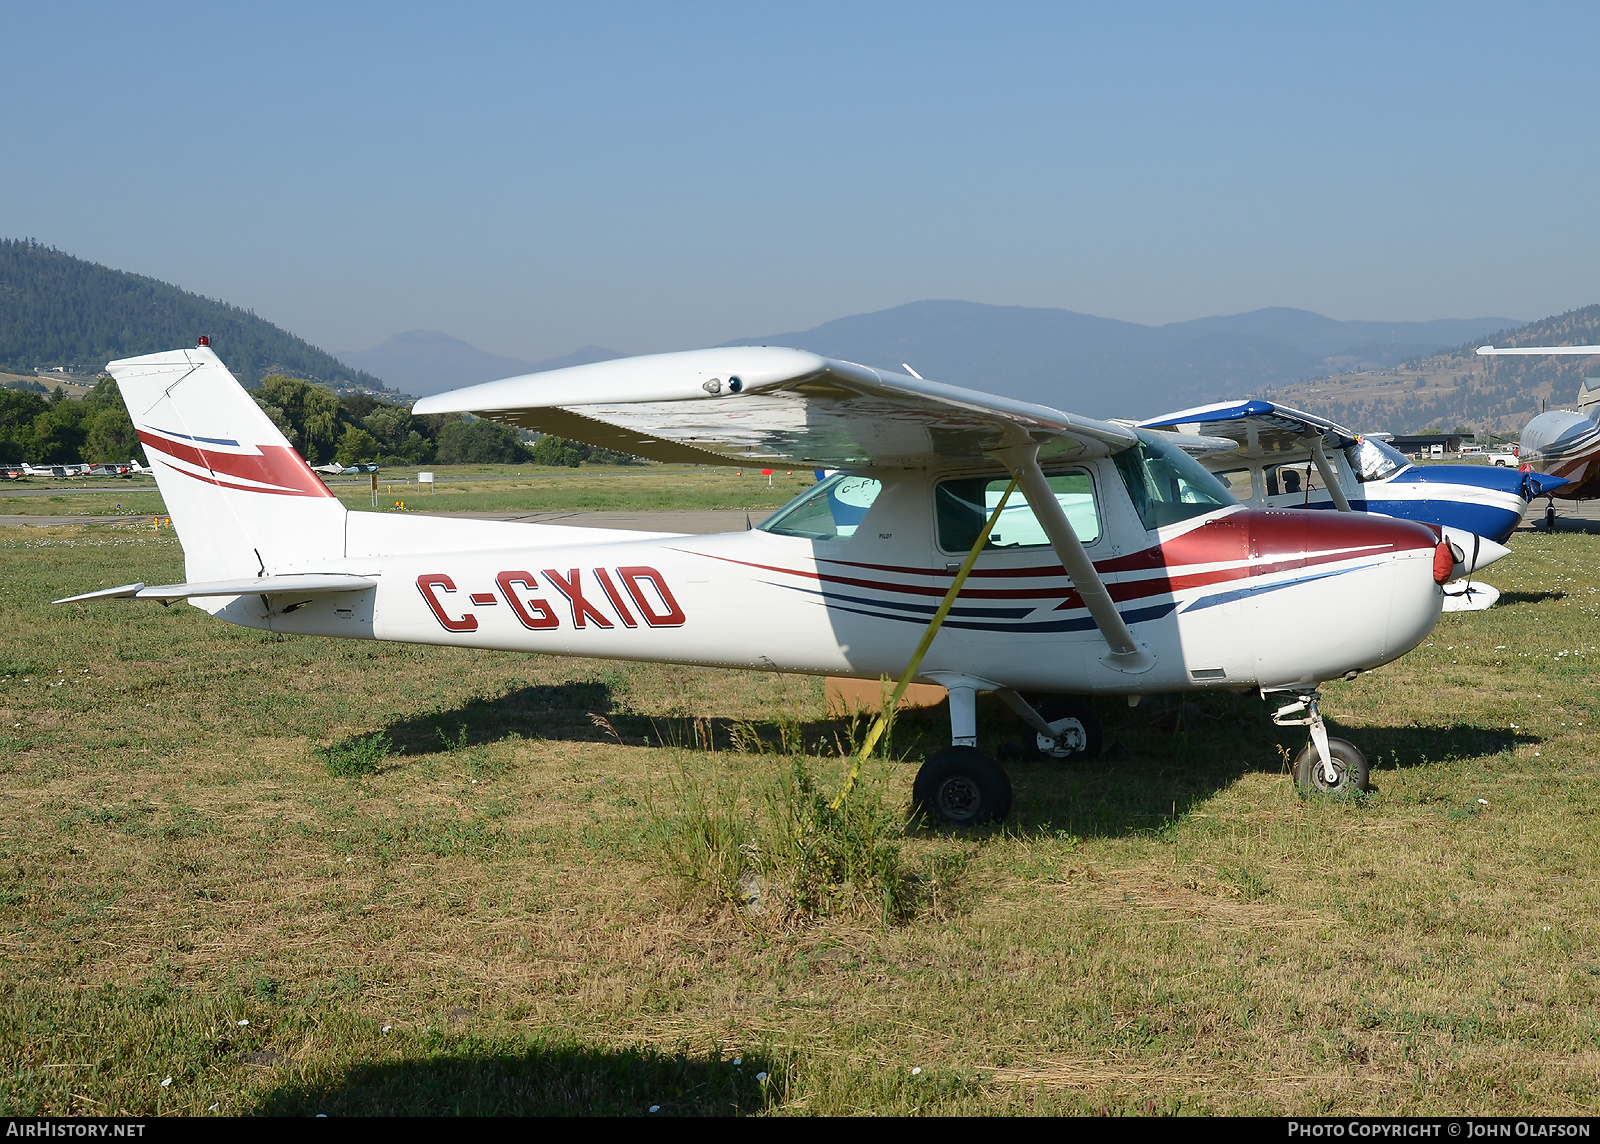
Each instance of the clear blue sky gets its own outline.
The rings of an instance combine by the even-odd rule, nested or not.
[[[594,342],[633,352],[711,344],[929,297],[1056,307],[1151,323],[1286,304],[1342,318],[1534,317],[1600,301],[1600,87],[1590,57],[1600,38],[1597,5],[831,4],[799,4],[80,5],[0,3],[6,65],[0,76],[0,230],[244,305],[331,350],[364,349],[405,328],[438,328],[494,351],[535,360]]]

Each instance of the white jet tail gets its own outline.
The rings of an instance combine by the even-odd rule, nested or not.
[[[271,575],[302,563],[344,556],[347,511],[206,344],[194,348],[114,361],[107,368],[116,380],[184,550],[187,580],[194,582]]]

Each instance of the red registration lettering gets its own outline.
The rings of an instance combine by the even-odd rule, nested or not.
[[[603,568],[595,568],[594,574],[608,598],[618,613],[619,617],[624,625],[629,628],[637,627],[637,622],[627,608],[620,593],[607,570]]]
[[[511,609],[525,628],[537,630],[555,628],[559,626],[558,618],[545,600],[534,598],[523,601],[519,600],[512,586],[519,583],[530,590],[537,589],[537,583],[532,574],[526,571],[506,571],[498,574],[496,581]]]
[[[417,578],[417,585],[428,606],[444,628],[453,632],[471,632],[477,629],[477,619],[470,612],[459,619],[451,619],[445,611],[434,589],[441,589],[446,592],[456,592],[456,587],[451,577],[445,574],[425,574]]]
[[[573,619],[573,626],[578,629],[585,628],[585,618],[592,618],[596,624],[604,628],[614,628],[613,623],[585,599],[582,591],[580,579],[580,569],[570,569],[568,578],[562,578],[555,570],[546,569],[543,573],[553,586],[565,596],[571,604]]]
[[[644,566],[618,567],[617,573],[647,624],[652,627],[682,626],[686,621],[685,614],[673,596],[662,575],[655,569]],[[640,580],[649,581],[658,595],[664,611],[658,613],[640,586]]]

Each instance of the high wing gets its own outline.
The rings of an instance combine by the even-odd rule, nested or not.
[[[413,407],[416,414],[464,412],[657,460],[734,465],[793,463],[794,467],[837,468],[870,466],[927,467],[940,458],[993,458],[1012,473],[1111,650],[1102,661],[1133,675],[1149,670],[1156,660],[1127,626],[1043,474],[1041,461],[1107,456],[1138,444],[1138,435],[1125,425],[1079,417],[1052,409],[781,347],[725,347],[622,359],[500,380],[422,399]]]
[[[1255,459],[1290,452],[1306,452],[1310,435],[1319,435],[1327,449],[1341,449],[1355,443],[1358,435],[1335,423],[1308,413],[1271,402],[1253,399],[1241,402],[1223,402],[1193,408],[1139,422],[1141,428],[1179,429],[1188,433],[1233,440],[1240,456]]]
[[[1075,416],[1046,407],[785,348],[727,347],[620,359],[494,381],[422,399],[413,407],[416,414],[463,413],[661,461],[725,465],[786,464],[816,468],[839,468],[881,464],[921,466],[938,457],[979,457],[998,449],[1036,443],[1041,460],[1102,456],[1136,444],[1136,435],[1124,425]]]

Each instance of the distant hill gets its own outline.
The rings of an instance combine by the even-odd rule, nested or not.
[[[415,397],[427,396],[460,387],[516,375],[617,358],[625,355],[602,347],[587,346],[568,355],[535,363],[489,353],[451,335],[429,330],[413,330],[397,334],[371,350],[341,352],[338,357]]]
[[[810,330],[734,340],[729,345],[784,345],[897,371],[906,362],[924,376],[1095,416],[1143,417],[1199,402],[1241,395],[1353,369],[1388,366],[1520,323],[1519,319],[1489,318],[1419,322],[1337,321],[1306,311],[1280,307],[1151,327],[1059,309],[997,306],[957,301],[926,301],[832,321]]]
[[[1600,304],[1472,338],[1443,352],[1420,355],[1389,369],[1358,370],[1262,391],[1261,396],[1326,416],[1358,431],[1414,432],[1432,426],[1449,430],[1459,426],[1515,437],[1529,418],[1543,408],[1573,404],[1583,377],[1600,375],[1600,358],[1548,357],[1480,357],[1474,352],[1479,345],[1600,345]]]
[[[31,373],[37,368],[65,366],[93,374],[102,370],[108,360],[191,346],[199,335],[208,335],[216,352],[244,384],[252,387],[268,374],[282,373],[322,382],[335,389],[384,391],[379,378],[354,368],[252,313],[148,277],[112,269],[74,257],[31,240],[0,240],[0,371]]]

